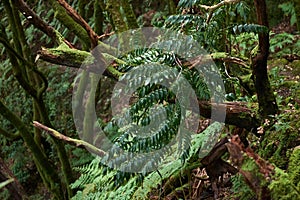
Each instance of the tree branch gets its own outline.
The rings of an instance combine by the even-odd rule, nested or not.
[[[214,61],[222,61],[226,63],[232,63],[240,65],[248,68],[249,66],[245,61],[239,58],[230,56],[227,54],[223,52],[218,52],[208,55],[201,55],[190,60],[182,64],[190,69],[191,69],[200,64],[204,64],[207,62],[211,62],[211,58]]]
[[[210,118],[212,108],[223,110],[226,106],[226,118],[225,123],[232,125],[235,125],[239,127],[244,128],[255,133],[257,132],[257,129],[260,125],[259,121],[255,114],[251,109],[246,107],[247,105],[242,103],[234,102],[222,104],[212,104],[209,102],[202,101],[198,103],[200,108],[200,113],[203,117]],[[44,60],[52,63],[64,65],[77,68],[81,67],[82,63],[92,54],[84,51],[75,50],[71,49],[66,51],[60,50],[50,49],[43,49],[40,52],[41,58]],[[216,60],[221,60],[225,62],[231,62],[239,64],[243,66],[248,67],[248,65],[242,60],[238,58],[230,57],[225,54],[219,54],[221,53],[204,56],[200,56],[196,58],[191,61],[183,63],[184,67],[192,68],[199,64],[201,64],[210,61],[212,56]],[[119,71],[115,72],[112,66],[106,70],[110,73],[104,73],[104,75],[117,79],[122,75]],[[94,62],[91,60],[91,64]]]
[[[203,5],[198,6],[202,8],[203,8],[208,11],[209,11],[209,16],[207,18],[206,23],[208,24],[210,21],[212,17],[214,11],[219,8],[225,5],[230,4],[237,3],[241,0],[225,0],[215,5],[211,6]]]
[[[230,4],[237,3],[241,0],[225,0],[215,5],[211,6],[204,5],[200,5],[199,7],[204,8],[204,9],[209,11],[212,12],[217,9],[225,5]]]
[[[61,65],[77,68],[79,68],[83,66],[90,67],[91,71],[100,69],[101,71],[104,71],[104,75],[105,75],[111,78],[118,80],[119,77],[123,75],[124,74],[120,72],[116,69],[109,63],[106,65],[104,59],[101,58],[95,62],[94,55],[88,52],[75,49],[71,49],[67,48],[63,49],[59,48],[60,49],[51,49],[41,48],[43,49],[39,51],[40,58],[48,62]],[[104,57],[106,56],[110,61],[117,60],[119,59],[112,57],[114,56],[107,56],[100,53],[97,54],[102,56],[95,56],[98,57]],[[100,67],[104,67],[107,66],[106,69],[101,69],[102,68]]]
[[[72,44],[70,42],[63,38],[63,36],[51,26],[44,21],[22,0],[15,0],[17,1],[13,1],[15,6],[26,18],[30,23],[43,32],[59,44],[63,43],[63,42],[69,46],[70,47],[72,47]]]
[[[260,120],[256,117],[256,113],[254,112],[249,108],[247,108],[247,104],[246,103],[234,102],[229,102],[221,104],[211,103],[207,101],[199,101],[199,103],[200,115],[206,118],[210,118],[211,114],[212,108],[220,111],[224,110],[224,106],[226,109],[226,116],[225,123],[230,125],[234,125],[238,127],[247,129],[247,130],[252,132],[255,134],[257,133],[257,129],[260,125]]]
[[[4,160],[0,157],[0,190],[4,187],[6,187],[10,193],[9,197],[11,198],[9,199],[20,200],[28,200],[27,194],[25,193],[24,189],[12,172],[6,164]]]
[[[34,126],[40,129],[45,131],[53,136],[58,139],[63,140],[67,142],[75,144],[77,146],[83,146],[97,155],[101,157],[105,156],[107,153],[104,151],[94,146],[93,145],[82,140],[76,139],[71,138],[64,135],[55,130],[48,127],[36,121],[33,121],[33,126]]]
[[[91,41],[91,48],[94,49],[98,44],[98,39],[99,37],[88,24],[71,6],[64,0],[57,0],[60,5],[65,8],[65,9],[70,17],[76,22],[84,28],[87,32]]]

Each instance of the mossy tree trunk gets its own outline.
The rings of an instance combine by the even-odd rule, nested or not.
[[[95,32],[99,35],[102,35],[103,33],[103,28],[104,16],[103,11],[104,13],[104,4],[103,0],[95,0],[94,7],[94,12],[95,28],[94,27]]]
[[[108,0],[106,4],[106,9],[110,14],[113,26],[116,32],[123,32],[127,30],[128,30],[128,28],[127,26],[120,10],[121,6],[121,2],[120,1]]]
[[[5,1],[4,6],[12,33],[12,39],[10,43],[7,36],[3,31],[1,34],[1,41],[4,45],[11,62],[13,71],[16,78],[19,83],[28,94],[32,97],[33,105],[33,120],[38,120],[51,127],[51,123],[48,116],[46,107],[42,97],[47,87],[47,81],[43,74],[38,70],[34,60],[33,54],[30,49],[28,42],[27,44],[25,33],[23,28],[18,10],[14,6],[14,2]],[[72,192],[69,185],[73,181],[71,168],[68,157],[62,142],[53,138],[53,143],[56,148],[59,159],[63,177],[63,182],[56,171],[57,167],[50,163],[44,152],[41,143],[41,132],[37,129],[34,130],[34,134],[32,135],[31,130],[13,113],[1,102],[0,106],[1,114],[19,130],[21,136],[31,151],[34,160],[40,175],[45,184],[52,193],[55,199],[66,199],[72,197]]]
[[[122,8],[123,8],[127,23],[128,29],[135,29],[139,27],[137,21],[137,20],[131,5],[128,1],[129,0],[121,0],[121,4]]]

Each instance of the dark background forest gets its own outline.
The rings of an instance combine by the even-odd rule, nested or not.
[[[116,0],[0,0],[0,199],[169,199],[288,199],[300,199],[300,52],[300,0],[160,0]],[[136,30],[140,38],[149,39],[140,32],[142,26],[172,31],[178,38],[183,35],[195,41],[208,54],[186,59],[173,52],[170,42],[171,51],[164,51],[154,48],[142,47],[129,51],[123,51],[122,55],[114,55],[131,40],[130,36],[121,37],[125,31]],[[193,122],[198,128],[192,134],[179,135],[182,121],[195,112],[191,109],[181,110],[176,94],[161,84],[162,80],[170,79],[170,70],[182,75],[190,85],[196,96],[195,106],[201,112]],[[89,124],[92,115],[90,107],[97,113],[97,122],[110,142],[122,150],[137,154],[162,149],[174,139],[179,143],[162,153],[153,153],[150,160],[142,156],[133,158],[132,162],[119,155],[116,149],[107,150],[103,138],[89,136],[96,128]],[[129,106],[119,108],[125,115],[114,115],[112,104],[115,84],[123,80],[128,80],[130,86],[141,84],[131,96]],[[224,93],[213,95],[209,87],[215,84],[198,71],[195,66],[206,65],[207,59],[213,61],[221,76]],[[79,69],[83,64],[92,65],[97,62],[108,63],[99,80],[93,78],[93,71]],[[139,138],[134,132],[136,126],[145,127],[152,123],[158,123],[147,137]],[[227,113],[224,121],[212,119],[212,110]],[[119,41],[120,46],[116,45],[112,51],[105,41]],[[151,68],[147,71],[135,70],[144,64]],[[176,48],[188,48],[175,39]],[[170,152],[178,148],[179,159]],[[173,83],[179,90],[184,90],[181,83]],[[148,73],[149,77],[144,82],[140,79]],[[127,114],[133,120],[127,124]],[[154,106],[159,110],[152,112],[150,108]],[[156,69],[157,62],[164,67]],[[217,96],[221,101],[212,101]],[[139,170],[131,172],[137,165]],[[95,95],[89,95],[93,90]]]

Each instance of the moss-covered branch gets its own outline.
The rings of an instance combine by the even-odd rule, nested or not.
[[[260,121],[258,115],[252,110],[256,110],[247,107],[247,104],[238,102],[230,102],[222,104],[211,103],[206,101],[200,101],[199,103],[200,115],[206,118],[210,118],[211,116],[212,109],[219,110],[221,111],[225,109],[226,111],[226,116],[225,123],[230,125],[234,125],[238,127],[244,128],[255,133],[257,133],[257,129],[260,125]]]
[[[60,5],[64,8],[69,16],[82,27],[85,29],[88,34],[89,37],[91,42],[91,47],[92,49],[96,47],[98,43],[98,36],[88,24],[83,18],[83,17],[78,14],[66,1],[62,0],[57,0]]]
[[[135,29],[139,27],[137,21],[136,17],[134,13],[131,5],[128,0],[121,0],[121,5],[124,11],[125,16],[127,21],[127,25],[128,29]]]
[[[94,61],[95,61],[94,58],[91,53],[88,52],[75,49],[66,48],[46,49],[44,48],[40,51],[39,52],[40,58],[48,62],[61,65],[77,68],[79,68],[84,65],[88,66],[89,65],[93,65]],[[108,66],[105,70],[104,74],[112,78],[117,79],[124,74],[121,73],[112,66]],[[98,63],[94,63],[99,67],[104,67],[107,65],[104,63],[100,64]],[[112,56],[106,55],[107,54],[102,54],[103,57],[108,57],[108,60],[112,60]],[[113,59],[117,60],[119,59],[115,58]]]
[[[47,87],[47,80],[42,73],[38,70],[28,43],[26,39],[25,33],[21,22],[20,15],[14,7],[14,4],[10,4],[6,1],[5,8],[9,19],[9,23],[13,33],[12,42],[11,46],[7,41],[6,47],[15,76],[20,84],[28,94],[33,97],[33,115],[35,120],[38,119],[50,125],[50,123],[42,96]],[[40,174],[47,187],[52,191],[56,199],[63,199],[65,198],[64,194],[71,196],[72,194],[69,185],[72,180],[71,177],[72,171],[70,166],[69,159],[61,142],[53,140],[55,144],[63,173],[65,179],[65,183],[60,180],[58,176],[54,179],[49,178],[49,171],[55,171],[55,167],[48,163],[43,161],[43,159],[48,160],[44,154],[38,139],[40,136],[40,132],[36,130],[34,132],[34,136],[30,135],[32,134],[30,130],[22,130],[16,126],[20,132],[22,138],[23,138],[34,155],[35,163]],[[6,113],[11,113],[10,116],[6,115],[5,117],[15,125],[17,123],[12,121],[13,112],[7,112]],[[8,41],[7,35],[1,33],[1,37]],[[60,188],[66,188],[68,192],[66,193]],[[35,149],[31,149],[32,145],[34,145]],[[18,122],[23,123],[20,119]],[[23,48],[19,48],[20,45]],[[24,133],[25,131],[26,135],[21,133]],[[64,43],[63,45],[67,47]],[[44,156],[44,158],[39,157]]]
[[[95,0],[94,5],[94,14],[95,28],[94,27],[95,32],[99,35],[101,35],[105,32],[103,32],[104,21],[104,17],[103,10],[104,12],[104,7],[101,1],[103,0]],[[100,40],[100,37],[99,38]]]
[[[128,27],[127,27],[122,15],[120,11],[120,7],[121,7],[120,1],[108,0],[106,5],[106,9],[110,14],[115,31],[119,33],[128,30]]]
[[[54,17],[58,20],[79,38],[85,48],[85,49],[89,49],[91,47],[91,43],[90,38],[88,34],[84,28],[79,24],[74,21],[68,14],[66,10],[55,0],[49,0],[49,2],[55,11]]]

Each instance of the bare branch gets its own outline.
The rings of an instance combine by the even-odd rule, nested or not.
[[[198,6],[200,7],[208,11],[209,11],[209,15],[206,21],[207,25],[209,23],[212,17],[214,11],[219,8],[225,5],[236,3],[240,2],[240,0],[225,0],[217,4],[212,6],[202,5]]]
[[[209,11],[212,12],[217,9],[225,5],[236,3],[237,3],[241,0],[225,0],[215,5],[211,6],[204,5],[200,5],[199,7],[204,8],[204,9]]]
[[[103,39],[104,38],[112,35],[116,33],[114,32],[110,32],[112,33],[105,33],[99,36],[98,35],[98,39]]]
[[[191,69],[200,64],[204,64],[208,62],[215,61],[222,61],[226,63],[234,63],[242,66],[248,68],[249,66],[245,61],[239,58],[230,56],[225,53],[221,52],[216,52],[218,53],[213,53],[209,55],[202,55],[198,56],[187,62],[186,62],[182,64],[190,69]]]
[[[104,151],[94,146],[93,145],[82,140],[76,139],[71,138],[64,135],[55,130],[48,127],[36,121],[33,121],[33,126],[35,126],[35,127],[45,131],[53,136],[58,139],[63,140],[67,142],[75,144],[77,146],[83,146],[97,155],[102,157],[106,155],[107,153]]]

